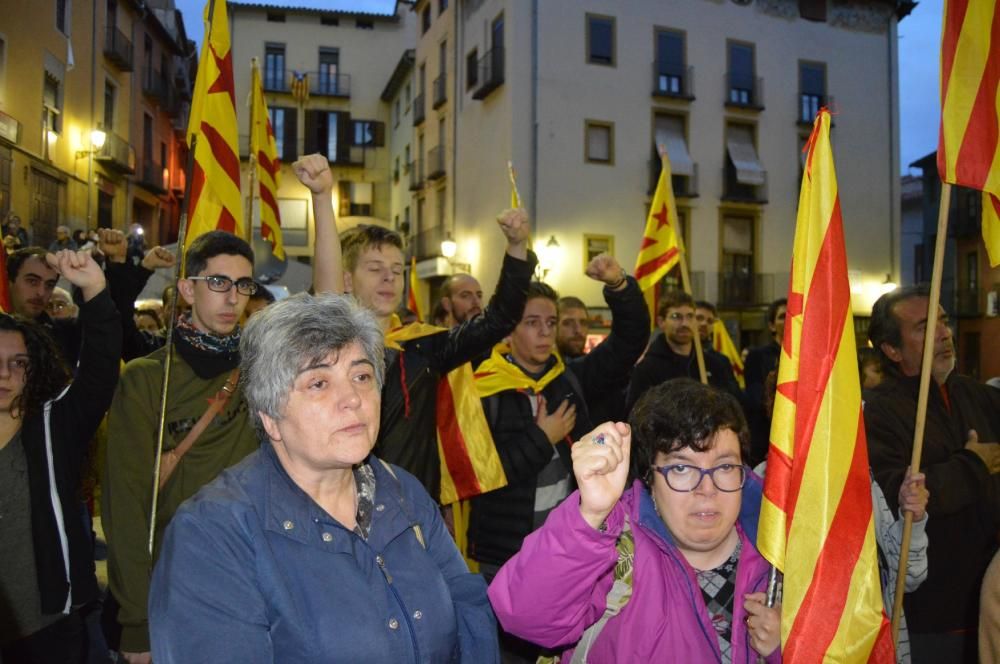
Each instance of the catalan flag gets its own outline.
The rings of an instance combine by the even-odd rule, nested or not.
[[[303,72],[293,71],[290,86],[290,91],[294,99],[296,99],[301,106],[309,101],[309,77],[307,72]]]
[[[416,262],[416,257],[411,255],[411,261],[409,279],[409,289],[407,300],[407,308],[415,314],[418,321],[423,321],[423,316],[420,307],[418,293],[419,279],[417,275]]]
[[[263,91],[259,69],[255,59],[252,66],[251,141],[250,151],[255,157],[261,204],[260,208],[261,230],[262,237],[270,242],[274,256],[280,259],[285,258],[280,221],[280,213],[277,202],[277,191],[279,184],[280,166],[275,137]]]
[[[784,574],[781,626],[783,660],[794,662],[895,662],[890,626],[882,605],[873,520],[867,448],[863,419],[842,219],[829,134],[831,114],[823,108],[814,123],[801,191],[793,250],[787,319],[782,346],[761,516],[757,544],[762,554]]]
[[[209,16],[210,2],[205,7],[205,36],[194,88],[188,131],[188,145],[194,144],[194,165],[185,244],[189,246],[197,236],[213,230],[224,230],[244,238],[242,202],[240,191],[240,163],[238,155],[238,134],[231,50],[226,0],[215,0],[213,16]]]
[[[679,262],[682,250],[681,237],[678,227],[678,216],[671,181],[671,170],[668,156],[665,151],[661,151],[661,171],[648,215],[642,241],[636,263],[635,276],[649,308],[651,321],[655,326],[656,318],[656,307],[659,296],[659,285],[664,276]]]
[[[733,342],[723,321],[719,319],[716,319],[713,326],[713,349],[725,356],[730,362],[736,379],[741,389],[745,388],[744,365],[740,351]]]
[[[944,4],[941,67],[941,98],[942,118],[937,157],[939,173],[943,181],[982,191],[982,228],[985,243],[992,267],[1000,266],[1000,132],[1000,96],[997,91],[1000,80],[1000,15],[996,0],[946,0]]]

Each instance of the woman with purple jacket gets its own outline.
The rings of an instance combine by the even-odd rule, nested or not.
[[[764,606],[769,566],[754,546],[763,485],[745,465],[749,436],[742,412],[734,397],[687,379],[671,380],[648,390],[632,410],[631,423],[604,423],[572,447],[573,469],[579,489],[550,514],[544,526],[526,539],[519,553],[500,569],[488,592],[495,611],[505,631],[562,653],[561,662],[624,662],[629,661],[755,663],[761,655],[770,663],[780,662],[780,607]],[[636,480],[626,490],[633,447]]]

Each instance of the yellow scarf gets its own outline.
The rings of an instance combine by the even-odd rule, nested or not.
[[[552,352],[557,361],[542,377],[537,380],[530,378],[520,367],[504,358],[505,354],[510,353],[510,346],[504,342],[495,346],[489,358],[480,365],[475,374],[475,384],[480,397],[484,398],[508,390],[530,390],[534,393],[540,393],[550,382],[564,372],[565,366],[557,350]]]
[[[392,349],[402,351],[401,343],[407,341],[420,338],[447,331],[446,328],[436,326],[420,322],[411,323],[404,326],[396,313],[391,315],[389,327],[385,334],[385,346]]]

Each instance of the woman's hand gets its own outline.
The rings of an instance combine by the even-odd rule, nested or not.
[[[629,424],[606,422],[586,435],[572,447],[573,470],[579,487],[581,516],[595,529],[599,528],[620,498],[625,488],[629,469],[631,434]]]
[[[780,619],[781,606],[777,604],[773,607],[766,607],[766,594],[761,592],[744,595],[744,607],[747,612],[746,622],[747,630],[752,646],[756,652],[765,657],[771,655],[780,645],[781,636]]]

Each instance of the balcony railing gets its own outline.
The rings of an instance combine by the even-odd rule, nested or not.
[[[442,74],[433,81],[433,108],[437,109],[447,101],[447,79],[445,74]]]
[[[265,68],[262,72],[262,84],[265,91],[270,92],[290,92],[291,74],[290,70]]]
[[[441,242],[447,237],[442,226],[438,225],[433,227],[422,230],[415,235],[412,246],[412,251],[418,260],[436,257],[441,255],[440,248]]]
[[[664,70],[659,63],[653,62],[653,96],[690,100],[694,100],[693,80],[693,65],[669,72]]]
[[[145,187],[159,193],[165,193],[167,189],[166,175],[165,170],[158,162],[146,159],[143,163],[140,184]]]
[[[422,92],[413,98],[413,126],[418,126],[424,122],[425,118],[425,94]]]
[[[350,98],[350,74],[323,72],[309,72],[309,82],[310,94],[316,96],[335,97]]]
[[[106,38],[104,48],[104,54],[108,59],[114,63],[123,71],[133,71],[133,57],[132,44],[125,34],[118,29],[112,26],[108,26],[106,32]]]
[[[831,108],[834,100],[833,96],[802,93],[798,94],[797,115],[797,122],[801,125],[812,125],[820,109],[826,107]]]
[[[718,305],[723,307],[738,306],[750,306],[756,303],[759,298],[755,292],[755,278],[753,273],[745,271],[733,271],[731,272],[719,272],[718,277]]]
[[[445,160],[445,145],[439,145],[428,151],[428,165],[427,180],[433,180],[440,179],[446,175]]]
[[[763,78],[750,76],[741,73],[727,72],[724,82],[725,105],[729,107],[757,110],[763,110]]]
[[[730,165],[723,169],[722,174],[723,187],[722,200],[733,202],[756,203],[760,204],[767,203],[768,199],[767,171],[762,171],[762,183],[758,185],[748,184],[738,182],[735,169]]]
[[[409,173],[409,191],[417,191],[423,188],[423,171],[424,169],[422,160],[419,161],[411,162]]]
[[[134,148],[123,138],[112,132],[106,131],[105,142],[100,151],[96,153],[94,158],[107,168],[128,174],[134,173],[136,168],[136,157]]]
[[[4,112],[0,111],[0,138],[16,145],[20,143],[22,131],[22,123],[12,116]]]
[[[478,62],[479,74],[478,79],[479,83],[473,94],[473,98],[479,100],[483,99],[504,82],[504,49],[501,45],[490,50]]]
[[[166,81],[162,76],[160,70],[146,69],[143,76],[142,85],[143,93],[151,98],[159,100],[165,100],[168,93],[168,87]]]
[[[690,176],[675,174],[672,175],[671,181],[673,192],[676,197],[690,198],[698,197],[698,163],[693,164],[693,172]],[[659,158],[651,158],[649,161],[650,181],[647,193],[653,195],[658,184],[661,167],[661,163]]]

